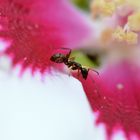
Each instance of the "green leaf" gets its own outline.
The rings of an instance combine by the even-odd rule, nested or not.
[[[78,6],[80,8],[84,10],[89,11],[89,0],[72,0],[72,2]]]
[[[75,61],[83,65],[84,66],[91,67],[95,67],[95,65],[86,55],[81,52],[77,51],[76,51],[72,52],[72,53],[71,57],[75,57]]]

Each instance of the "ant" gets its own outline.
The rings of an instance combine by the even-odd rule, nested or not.
[[[60,48],[62,49],[66,49],[70,51],[66,54],[66,55],[61,53],[57,53],[51,56],[50,60],[56,63],[65,63],[63,64],[68,65],[66,66],[72,70],[78,70],[78,76],[79,74],[79,70],[81,72],[83,79],[85,79],[86,81],[88,74],[89,70],[91,70],[95,72],[99,75],[100,74],[96,71],[90,68],[85,67],[83,66],[79,63],[75,61],[74,62],[74,57],[72,57],[70,58],[71,53],[71,49],[67,48]]]

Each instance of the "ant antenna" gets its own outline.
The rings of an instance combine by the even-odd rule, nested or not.
[[[99,72],[91,68],[89,68],[87,69],[94,71],[98,76],[99,74]]]

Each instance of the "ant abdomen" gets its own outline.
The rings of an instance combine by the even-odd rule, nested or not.
[[[53,55],[52,55],[50,59],[52,61],[56,63],[63,63],[65,59],[65,55],[60,53],[58,53]]]

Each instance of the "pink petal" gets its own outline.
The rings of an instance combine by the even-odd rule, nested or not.
[[[89,101],[93,110],[99,113],[98,119],[97,119],[96,123],[97,125],[101,123],[105,124],[108,137],[110,140],[114,132],[118,132],[120,130],[124,131],[124,132],[126,136],[129,140],[133,140],[134,136],[139,137],[135,140],[140,139],[140,67],[133,63],[129,63],[124,61],[115,65],[112,65],[107,67],[101,72],[99,77],[93,75],[94,77],[91,76],[92,72],[86,81],[81,78],[82,83]],[[94,78],[95,83],[90,79]]]
[[[54,49],[65,47],[74,47],[77,45],[90,34],[90,28],[84,20],[85,19],[80,12],[70,5],[68,1],[62,0],[22,0],[0,0],[0,22],[1,26],[0,31],[0,37],[1,37],[11,42],[11,45],[6,49],[5,53],[11,56],[13,60],[13,64],[22,63],[23,69],[29,66],[34,70],[37,69],[43,72],[53,64],[49,61]]]

